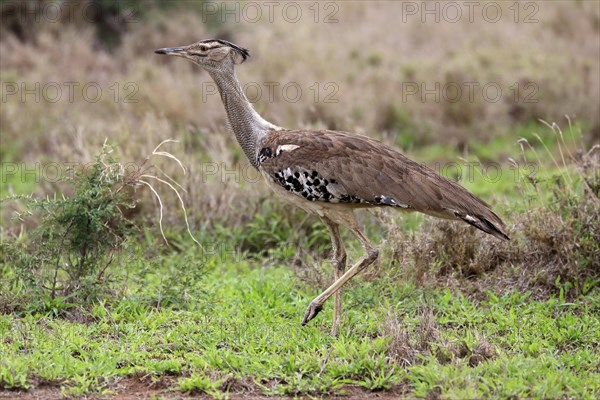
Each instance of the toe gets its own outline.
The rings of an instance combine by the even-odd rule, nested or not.
[[[303,327],[305,325],[317,315],[322,309],[322,304],[318,304],[311,302],[305,313],[302,323]]]

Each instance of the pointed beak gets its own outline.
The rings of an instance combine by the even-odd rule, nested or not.
[[[174,47],[172,48],[163,48],[155,50],[156,55],[157,54],[174,55],[181,55],[185,53],[185,49],[181,47]]]

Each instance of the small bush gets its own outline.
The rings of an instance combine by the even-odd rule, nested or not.
[[[122,251],[129,236],[134,233],[135,225],[125,216],[136,204],[133,195],[132,186],[139,176],[139,171],[127,174],[109,146],[104,146],[92,165],[82,170],[70,170],[63,179],[65,190],[74,192],[71,196],[40,199],[29,197],[20,197],[28,210],[17,218],[39,217],[39,225],[30,233],[27,241],[19,240],[2,243],[2,263],[5,268],[13,271],[11,284],[20,288],[22,294],[26,296],[34,309],[58,312],[77,304],[87,303],[107,292],[111,278],[109,268]],[[18,309],[21,305],[14,304]]]
[[[79,170],[70,170],[62,180],[63,195],[42,199],[19,196],[3,200],[19,200],[24,203],[26,211],[18,215],[16,219],[34,219],[38,226],[16,240],[2,240],[0,259],[0,310],[11,311],[50,312],[54,315],[60,315],[71,308],[88,305],[97,300],[112,298],[126,289],[125,280],[118,280],[119,276],[127,273],[125,266],[131,264],[117,263],[123,252],[128,247],[135,253],[136,246],[128,246],[129,239],[139,230],[130,218],[136,214],[139,195],[135,193],[138,187],[149,189],[159,207],[159,227],[163,240],[167,241],[162,223],[164,208],[164,203],[156,188],[150,182],[157,182],[169,188],[176,196],[184,216],[187,232],[195,243],[200,244],[191,234],[186,211],[178,183],[160,169],[149,162],[151,156],[162,157],[176,162],[182,171],[186,172],[182,163],[170,153],[159,149],[163,144],[174,141],[166,139],[154,149],[151,154],[133,168],[122,163],[114,155],[114,148],[105,144],[94,162]],[[158,300],[166,293],[167,302],[173,302],[177,297],[178,286],[161,283],[156,290]],[[175,267],[169,270],[174,280],[193,286],[198,282],[202,269],[188,278],[181,279],[186,274]],[[185,302],[197,297],[198,291],[192,287],[189,292],[194,296],[184,296]],[[69,197],[63,193],[72,193]]]

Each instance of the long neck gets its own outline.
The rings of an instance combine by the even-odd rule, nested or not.
[[[261,141],[270,129],[281,129],[263,119],[254,109],[244,94],[241,86],[236,76],[235,72],[232,68],[230,71],[211,71],[209,72],[216,84],[220,93],[227,115],[230,126],[234,133],[238,142],[252,165],[258,169],[257,156],[257,148]]]

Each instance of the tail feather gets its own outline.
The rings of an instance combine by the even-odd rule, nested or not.
[[[509,236],[505,233],[496,225],[485,217],[477,215],[473,215],[458,213],[456,213],[456,216],[471,225],[479,229],[500,239],[505,240],[510,240]],[[497,220],[501,223],[501,220],[494,214]]]
[[[446,216],[460,219],[469,224],[485,232],[503,240],[510,240],[507,234],[503,231],[504,223],[485,201],[476,196],[460,185],[445,178],[439,178],[436,183],[444,195],[442,209]]]

